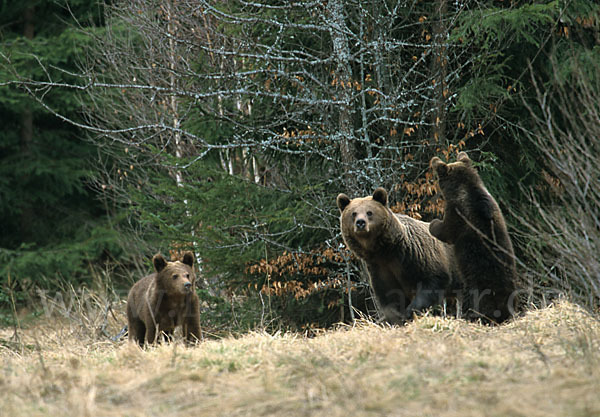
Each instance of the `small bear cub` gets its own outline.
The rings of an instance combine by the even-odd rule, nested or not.
[[[195,291],[194,254],[188,251],[184,253],[182,261],[167,262],[161,254],[157,254],[153,257],[154,273],[143,278],[134,284],[129,293],[127,303],[128,332],[130,341],[135,341],[142,347],[145,342],[149,344],[155,343],[164,337],[168,340],[172,340],[173,333],[176,327],[181,326],[184,338],[190,343],[194,343],[200,340],[199,298]]]

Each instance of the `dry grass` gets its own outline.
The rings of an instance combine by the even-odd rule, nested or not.
[[[22,351],[4,346],[0,352],[3,364],[0,379],[0,407],[3,415],[18,416],[51,415],[55,416],[102,415],[146,416],[150,415],[173,416],[311,415],[344,416],[351,415],[440,416],[600,416],[600,323],[572,304],[564,302],[543,310],[533,311],[509,324],[496,328],[490,328],[454,319],[423,317],[403,327],[385,327],[366,322],[325,332],[311,339],[294,334],[271,335],[255,332],[242,337],[208,341],[190,349],[179,342],[142,350],[127,343],[98,342],[92,337],[78,333],[78,328],[56,321],[40,322],[21,332]],[[12,331],[0,330],[0,338],[8,339]]]

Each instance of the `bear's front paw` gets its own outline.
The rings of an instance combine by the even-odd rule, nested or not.
[[[447,165],[447,164],[443,162],[440,158],[436,157],[433,157],[430,161],[430,166],[438,176],[439,177],[445,176],[446,175],[448,170]]]
[[[435,219],[430,222],[429,227],[429,231],[431,235],[440,240],[447,243],[447,239],[444,234],[444,226],[443,221],[442,221],[438,219]]]
[[[438,233],[439,235],[443,226],[443,222],[439,219],[435,219],[430,222],[429,226],[429,230],[431,234],[435,237],[438,237]]]

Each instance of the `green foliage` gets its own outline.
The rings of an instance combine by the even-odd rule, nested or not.
[[[490,117],[491,113],[499,110],[503,112],[504,108],[496,108],[505,101],[513,101],[515,90],[523,86],[523,78],[529,61],[537,65],[538,54],[543,51],[556,28],[556,19],[559,14],[559,1],[542,2],[531,1],[524,4],[507,7],[493,7],[474,8],[463,13],[459,18],[459,23],[451,35],[452,40],[463,43],[472,43],[472,47],[478,52],[472,65],[468,69],[468,75],[459,91],[456,111],[460,111],[467,121],[472,118],[480,119]],[[516,109],[509,107],[507,113]]]
[[[538,36],[545,33],[548,26],[552,26],[560,11],[561,2],[559,0],[547,1],[534,0],[515,6],[511,3],[510,7],[477,7],[460,16],[461,23],[452,35],[454,39],[466,38],[475,40],[476,44],[485,50],[491,49],[499,45],[504,45],[516,43],[532,44],[540,48],[542,39]]]
[[[347,1],[316,3],[309,9],[302,3],[209,2],[191,10],[186,2],[119,2],[104,15],[101,7],[83,0],[26,2],[0,2],[3,22],[0,82],[8,84],[0,90],[0,215],[5,220],[0,227],[0,284],[12,286],[19,302],[34,286],[51,288],[56,278],[71,283],[85,283],[90,264],[115,262],[134,253],[164,252],[190,247],[200,256],[203,281],[210,286],[200,292],[211,309],[202,314],[217,327],[232,320],[244,329],[277,318],[291,327],[308,323],[330,324],[344,315],[347,256],[342,256],[335,198],[338,192],[364,196],[380,185],[390,189],[391,200],[400,210],[432,216],[435,200],[428,162],[435,153],[449,157],[464,148],[478,164],[483,179],[506,212],[509,224],[525,200],[521,189],[539,185],[543,163],[527,135],[535,124],[536,85],[544,91],[557,82],[568,86],[582,67],[589,79],[597,79],[599,5],[583,0],[566,2],[555,0],[448,2],[413,2],[410,8],[384,1],[366,2]],[[84,107],[88,122],[114,132],[85,141],[87,134],[54,118],[13,81],[84,85],[90,80],[118,84],[119,88],[62,89],[39,84],[34,87],[46,106],[78,122]],[[24,38],[23,17],[30,5],[35,5],[35,38]],[[82,62],[94,77],[75,76]],[[67,4],[84,30],[75,29]],[[354,267],[350,276],[354,285],[361,280]],[[102,173],[90,161],[101,160]],[[333,17],[336,3],[344,13]],[[517,239],[517,247],[531,244]]]
[[[548,58],[552,51],[564,43],[559,33],[559,18],[565,17],[564,3],[559,1],[541,1],[533,0],[500,5],[496,2],[483,2],[487,7],[473,7],[459,17],[459,23],[451,35],[451,39],[466,44],[477,53],[471,65],[466,68],[463,81],[457,91],[456,107],[452,111],[458,113],[466,125],[476,123],[481,126],[480,134],[469,140],[469,147],[478,148],[481,152],[479,158],[482,162],[482,176],[492,193],[505,209],[511,222],[511,215],[507,209],[517,207],[523,200],[522,187],[529,187],[539,179],[539,152],[528,142],[525,132],[531,127],[527,115],[533,93],[531,73],[545,72],[548,67]]]
[[[447,4],[446,15],[439,17],[436,5],[418,2],[413,8],[390,10],[386,2],[364,3],[344,2],[344,34],[349,36],[347,63],[336,62],[335,30],[325,30],[318,18],[330,17],[330,9],[321,4],[310,14],[298,6],[264,8],[257,4],[217,3],[211,26],[188,21],[210,44],[194,38],[189,47],[198,47],[198,58],[180,49],[181,59],[197,72],[191,78],[186,69],[177,74],[177,82],[204,99],[176,97],[178,109],[186,109],[181,127],[196,136],[178,147],[163,131],[150,134],[139,145],[138,160],[132,156],[119,167],[136,166],[121,183],[130,202],[131,213],[149,245],[164,250],[183,246],[195,249],[202,259],[202,273],[213,286],[256,300],[257,293],[272,296],[269,305],[282,317],[295,317],[300,321],[329,323],[345,293],[333,285],[316,294],[297,296],[312,284],[336,281],[345,262],[330,262],[320,277],[283,264],[282,259],[294,255],[296,264],[315,261],[317,252],[338,247],[339,239],[334,196],[348,186],[354,194],[371,192],[377,184],[391,188],[392,201],[399,196],[398,207],[421,206],[431,185],[430,180],[420,181],[433,154],[464,147],[480,165],[482,177],[504,209],[517,207],[522,201],[521,187],[534,184],[539,178],[538,152],[527,140],[522,129],[528,129],[527,108],[533,89],[528,72],[548,69],[548,55],[568,43],[559,30],[562,15],[576,22],[579,13],[592,13],[593,7],[563,10],[561,1],[510,2],[480,1],[468,3],[464,9]],[[173,109],[165,105],[172,97],[147,98],[135,91],[125,92],[130,107],[152,108],[163,102],[157,122],[173,126]],[[350,161],[339,161],[343,106],[347,105]],[[432,95],[430,86],[439,80],[432,76],[438,52],[448,61],[442,90]],[[448,41],[439,46],[433,42],[437,20],[453,23]],[[447,138],[433,136],[435,114],[444,119]],[[160,24],[152,34],[140,33],[140,39],[159,39]],[[348,103],[323,104],[348,92]],[[132,49],[145,64],[138,68],[151,66],[142,50]],[[158,162],[150,168],[138,167],[139,159]],[[415,189],[415,200],[406,199],[403,190]],[[286,269],[276,278],[268,268]],[[156,81],[162,86],[170,87],[165,76]],[[347,80],[338,71],[346,63]],[[119,119],[132,118],[127,109]],[[341,174],[350,169],[352,181]],[[312,25],[320,29],[308,30],[301,25]]]
[[[86,139],[86,133],[70,126],[51,115],[22,88],[11,83],[0,90],[0,216],[3,220],[0,229],[0,295],[5,298],[10,290],[18,303],[23,302],[35,295],[35,288],[58,289],[61,282],[76,285],[89,281],[90,265],[117,260],[122,254],[120,237],[107,220],[104,204],[97,198],[92,186],[95,174],[91,161],[97,156],[98,148]],[[73,83],[79,80],[74,75],[90,36],[76,28],[74,19],[84,26],[99,21],[101,9],[90,1],[39,1],[34,2],[3,2],[0,6],[2,14],[2,47],[3,55],[0,67],[0,82],[12,82],[22,80],[61,83]],[[77,119],[81,108],[81,100],[75,92],[46,87],[44,91],[44,104],[66,117]],[[33,29],[34,39],[24,37],[24,22],[28,19]],[[32,15],[27,19],[24,14],[33,5]]]
[[[206,162],[197,162],[185,172],[185,184],[180,187],[168,172],[155,176],[144,189],[130,189],[130,196],[135,203],[132,207],[139,217],[141,224],[152,231],[148,236],[156,246],[165,250],[180,242],[193,246],[201,253],[205,273],[219,275],[233,288],[239,283],[240,274],[249,262],[254,261],[286,249],[316,245],[323,240],[324,234],[300,227],[311,215],[311,208],[304,203],[301,195],[293,192],[276,190],[259,185],[242,177],[230,175]],[[283,233],[291,230],[295,233]]]
[[[47,289],[56,289],[57,279],[61,282],[76,285],[87,281],[87,276],[90,272],[88,263],[103,260],[112,261],[121,255],[122,249],[118,243],[119,239],[118,232],[103,223],[95,226],[80,227],[77,232],[69,235],[70,241],[59,240],[51,245],[23,244],[14,250],[0,249],[0,277],[6,277],[11,276],[16,283],[16,288],[31,294],[36,287]]]

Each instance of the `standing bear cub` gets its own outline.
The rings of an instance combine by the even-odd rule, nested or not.
[[[445,200],[444,220],[434,219],[429,226],[431,234],[442,241],[452,245],[459,272],[464,285],[464,306],[468,318],[480,318],[487,322],[503,322],[515,312],[515,281],[516,273],[514,251],[502,213],[497,203],[485,187],[467,154],[463,152],[458,154],[457,162],[446,164],[436,157],[432,158],[431,165],[437,175],[440,189]]]
[[[194,255],[190,252],[185,252],[182,261],[167,262],[160,253],[153,257],[154,273],[143,278],[134,284],[129,293],[127,303],[127,310],[129,341],[135,341],[143,346],[145,341],[150,344],[155,342],[163,336],[170,340],[176,327],[182,326],[183,334],[187,342],[194,342],[200,339],[199,299],[195,291]]]
[[[388,197],[385,189],[377,188],[372,196],[352,199],[344,194],[337,195],[337,204],[341,213],[340,222],[342,235],[347,247],[363,260],[367,268],[371,285],[379,308],[388,322],[398,323],[410,317],[413,313],[441,303],[452,281],[453,267],[450,247],[431,236],[427,223],[403,215],[395,214],[387,207]]]

